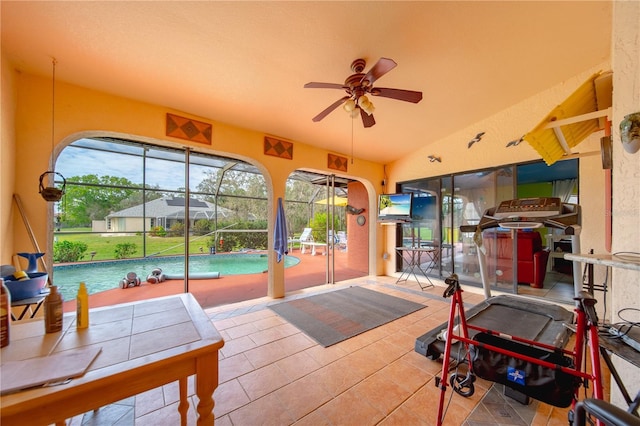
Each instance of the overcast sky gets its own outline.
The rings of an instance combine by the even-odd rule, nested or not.
[[[123,177],[135,184],[142,184],[143,178],[143,166],[142,157],[136,156],[124,155],[101,151],[85,149],[79,149],[67,147],[62,151],[56,162],[55,171],[61,174],[68,179],[75,176],[93,175],[102,176],[114,176]],[[151,158],[146,161],[146,181],[148,185],[153,186],[157,185],[162,189],[176,189],[184,186],[184,164],[174,161],[167,161]],[[204,178],[206,169],[202,167],[192,166],[190,170],[190,184],[192,191]]]

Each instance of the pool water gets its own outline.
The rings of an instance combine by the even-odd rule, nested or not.
[[[65,300],[75,300],[80,282],[85,282],[90,295],[110,289],[119,288],[119,282],[130,272],[135,272],[142,282],[146,281],[146,277],[156,268],[162,269],[163,273],[175,275],[184,275],[184,256],[172,256],[170,257],[159,257],[101,262],[90,262],[71,265],[61,265],[53,267],[53,284],[58,287]],[[219,272],[221,277],[227,275],[251,274],[262,273],[268,269],[268,254],[247,254],[233,253],[230,254],[202,255],[190,257],[189,273]],[[298,264],[300,260],[296,257],[284,256],[285,268]]]

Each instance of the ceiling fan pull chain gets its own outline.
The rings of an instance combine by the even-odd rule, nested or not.
[[[353,125],[354,120],[352,118],[351,123],[351,163],[353,166],[354,159],[353,161],[354,153],[354,123]]]

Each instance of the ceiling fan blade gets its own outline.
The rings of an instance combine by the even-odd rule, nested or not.
[[[380,58],[376,64],[368,71],[362,79],[361,82],[367,81],[369,82],[369,86],[373,85],[376,80],[397,66],[397,63],[391,59],[385,58]]]
[[[305,83],[304,88],[317,88],[342,89],[346,89],[345,85],[333,83],[311,82],[310,82],[306,84]]]
[[[317,122],[321,120],[334,110],[348,99],[351,97],[349,96],[345,96],[335,102],[328,107],[312,119],[312,121]]]
[[[385,88],[381,88],[377,87],[370,90],[371,95],[376,96],[384,97],[408,102],[417,103],[422,99],[422,92],[406,90],[399,89]]]
[[[363,123],[364,127],[367,128],[371,127],[376,124],[373,114],[367,114],[362,108],[358,108],[360,109],[361,116]]]

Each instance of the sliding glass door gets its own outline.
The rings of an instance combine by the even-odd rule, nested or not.
[[[399,184],[398,191],[413,193],[414,205],[412,222],[399,225],[400,230],[398,243],[415,247],[428,245],[438,248],[440,255],[438,267],[430,270],[430,274],[443,278],[455,272],[463,283],[482,286],[476,241],[480,242],[485,255],[490,289],[516,293],[542,287],[545,276],[544,270],[562,273],[571,270],[570,265],[564,264],[562,256],[568,247],[565,237],[550,229],[543,228],[522,230],[518,232],[498,227],[486,230],[480,234],[459,232],[461,226],[477,224],[488,209],[497,206],[503,201],[517,198],[558,197],[564,202],[577,203],[578,161],[574,159],[558,162],[551,167],[539,162],[508,166],[413,181]],[[550,251],[548,264],[542,259],[543,265],[532,266],[532,256],[537,256],[537,263],[545,256],[521,249],[530,245],[526,242],[518,243],[518,239],[533,240],[536,252],[542,249]],[[402,270],[403,265],[399,263],[397,270]],[[434,199],[438,208],[432,208]]]

